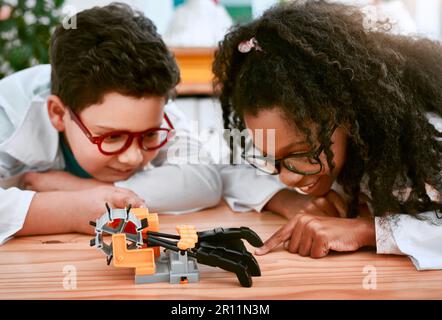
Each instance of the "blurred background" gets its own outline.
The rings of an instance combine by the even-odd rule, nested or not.
[[[141,11],[148,17],[153,20],[166,43],[174,53],[182,72],[182,81],[177,89],[178,95],[176,102],[191,120],[196,121],[201,138],[211,152],[215,160],[219,162],[219,133],[222,128],[221,110],[213,94],[211,83],[212,78],[211,65],[215,48],[225,33],[233,24],[247,22],[260,15],[266,9],[283,0],[120,0]],[[109,4],[113,0],[0,0],[0,79],[12,73],[37,64],[48,63],[48,42],[54,27],[61,23],[73,26],[74,22],[70,17],[87,8]],[[392,32],[411,35],[421,35],[437,40],[442,39],[442,0],[341,0],[335,1],[359,6],[367,14],[379,18],[387,17],[395,24]]]

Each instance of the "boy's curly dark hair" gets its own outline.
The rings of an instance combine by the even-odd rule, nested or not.
[[[438,140],[442,136],[427,119],[427,113],[432,112],[442,116],[442,49],[439,43],[424,39],[393,35],[387,32],[391,26],[388,21],[380,21],[369,31],[364,26],[364,16],[357,7],[328,3],[324,1],[299,1],[278,5],[266,11],[263,16],[247,24],[234,27],[219,44],[213,67],[216,87],[220,89],[220,96],[226,128],[244,129],[243,114],[257,115],[263,109],[280,108],[286,117],[309,137],[310,145],[314,141],[305,123],[313,122],[320,128],[317,139],[326,145],[325,150],[329,166],[333,168],[333,158],[327,133],[334,124],[348,126],[348,140],[347,159],[337,180],[351,197],[349,217],[357,216],[358,196],[361,191],[361,182],[364,175],[368,176],[368,188],[371,194],[374,214],[379,216],[391,211],[414,214],[428,210],[440,210],[442,205],[431,201],[426,192],[426,182],[441,191],[442,145]],[[252,49],[246,54],[238,52],[238,43],[256,37],[262,51]],[[410,196],[396,191],[411,188]]]
[[[168,97],[179,81],[180,77],[178,67],[173,57],[162,40],[151,20],[145,17],[141,12],[133,11],[128,5],[120,3],[113,3],[107,6],[94,8],[80,12],[76,16],[76,29],[66,29],[62,24],[57,28],[52,36],[50,46],[50,57],[52,69],[51,82],[51,93],[59,96],[62,101],[75,111],[80,111],[92,104],[100,102],[106,93],[115,92],[125,95],[140,98],[148,95]]]

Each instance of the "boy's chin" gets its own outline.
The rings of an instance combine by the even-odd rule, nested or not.
[[[138,167],[123,171],[115,169],[109,166],[106,166],[100,170],[93,173],[90,173],[94,179],[104,183],[112,183],[120,181],[123,181],[128,179],[141,170],[142,170],[142,167]],[[143,167],[146,168],[147,165]]]
[[[97,173],[94,177],[96,179],[103,182],[110,183],[126,180],[135,174],[137,170],[123,171],[119,171],[114,169],[108,168],[105,169],[107,170],[103,170],[104,172]]]

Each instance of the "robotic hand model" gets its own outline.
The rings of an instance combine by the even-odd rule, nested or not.
[[[113,259],[115,267],[126,268],[135,268],[135,280],[136,284],[166,281],[173,283],[186,283],[199,281],[198,263],[220,268],[235,273],[241,285],[245,287],[252,287],[252,277],[262,275],[258,263],[251,253],[247,251],[242,240],[247,240],[253,247],[261,247],[263,243],[259,236],[252,230],[246,227],[234,228],[216,228],[212,230],[197,232],[192,225],[177,226],[178,235],[159,233],[159,222],[157,213],[149,213],[148,209],[140,208],[112,209],[106,204],[107,212],[94,222],[89,222],[95,229],[95,237],[90,241],[90,245],[99,249],[106,255],[108,266]],[[104,235],[111,235],[111,242],[106,245]],[[160,252],[160,247],[165,248],[164,252]]]

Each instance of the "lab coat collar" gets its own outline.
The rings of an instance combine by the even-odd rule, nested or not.
[[[58,131],[54,128],[50,122],[46,105],[49,91],[34,97],[22,122],[12,136],[0,145],[0,149],[16,159],[30,167],[37,167],[41,168],[54,162],[56,158],[59,147],[59,138]]]

